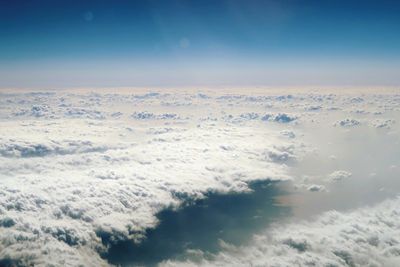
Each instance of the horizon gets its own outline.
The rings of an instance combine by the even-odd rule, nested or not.
[[[152,267],[347,266],[400,267],[400,1],[352,0],[0,0],[0,267],[54,266],[121,267],[144,266]]]

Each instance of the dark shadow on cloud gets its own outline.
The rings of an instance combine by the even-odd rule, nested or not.
[[[103,257],[113,264],[124,266],[138,265],[153,266],[164,260],[182,257],[186,249],[199,249],[205,252],[215,253],[220,250],[219,240],[237,245],[242,244],[249,240],[254,233],[263,229],[270,223],[290,215],[290,208],[278,204],[275,197],[284,193],[277,182],[266,181],[252,183],[250,187],[254,190],[250,193],[232,193],[228,194],[208,193],[206,199],[196,200],[186,200],[182,208],[177,210],[169,209],[164,210],[157,214],[160,224],[155,228],[146,230],[146,239],[139,243],[135,243],[131,240],[125,240],[112,243],[112,237],[105,234],[99,234],[105,244],[109,245],[109,250]]]
[[[21,261],[8,258],[3,258],[5,259],[0,259],[0,267],[22,267],[29,266],[31,265],[26,265],[21,262]]]

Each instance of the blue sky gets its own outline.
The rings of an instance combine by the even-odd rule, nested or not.
[[[0,87],[58,87],[91,86],[203,86],[224,85],[228,86],[277,85],[305,86],[310,85],[400,85],[400,55],[400,1],[300,1],[292,0],[270,1],[247,1],[243,0],[217,1],[200,0],[196,1],[103,1],[23,0],[9,1],[0,0]]]

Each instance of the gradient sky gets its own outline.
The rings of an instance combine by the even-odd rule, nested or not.
[[[26,0],[0,1],[0,87],[49,87],[156,86],[276,86],[306,86],[310,85],[353,86],[400,85],[400,1],[342,1],[338,0],[314,1],[287,0],[275,1],[216,0],[180,1],[130,1]]]

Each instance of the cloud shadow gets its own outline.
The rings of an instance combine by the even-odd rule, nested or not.
[[[213,193],[208,193],[206,198],[199,200],[185,201],[185,205],[178,210],[166,209],[157,214],[160,223],[157,227],[146,231],[146,239],[139,243],[135,243],[131,240],[125,240],[114,243],[110,243],[110,237],[105,235],[101,236],[103,242],[109,246],[109,250],[103,257],[113,264],[123,266],[134,265],[154,266],[163,260],[172,259],[182,256],[186,249],[199,249],[206,252],[214,253],[220,250],[219,240],[237,245],[242,244],[250,239],[254,233],[263,229],[269,224],[283,217],[290,215],[290,208],[278,204],[275,197],[286,193],[279,186],[279,182],[264,181],[252,183],[250,187],[254,190],[250,193],[231,193],[227,194]]]

